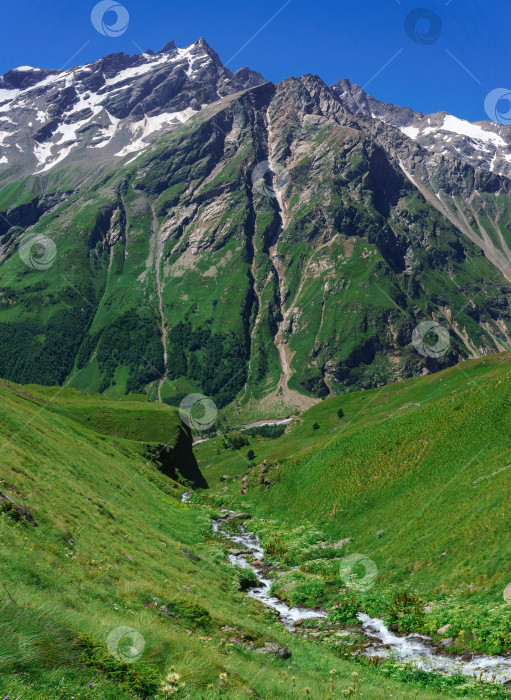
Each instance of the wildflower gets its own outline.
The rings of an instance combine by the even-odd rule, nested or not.
[[[332,674],[332,675],[336,673],[336,671],[337,670],[333,669],[328,673]]]
[[[228,679],[227,673],[224,672],[219,674],[219,684],[222,685],[226,685],[227,683],[227,677]]]
[[[180,674],[173,672],[174,673],[169,673],[166,678],[166,683],[172,684],[176,684],[179,682],[180,678]]]

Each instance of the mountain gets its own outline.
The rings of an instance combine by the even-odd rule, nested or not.
[[[415,112],[411,109],[381,102],[347,79],[343,79],[332,86],[348,109],[355,114],[377,120],[400,129],[403,134],[416,141],[425,149],[433,153],[465,162],[477,169],[482,169],[509,177],[511,173],[511,126],[489,121],[472,123],[444,112],[427,115]]]
[[[4,180],[30,174],[40,174],[50,171],[66,158],[67,163],[75,161],[83,167],[85,158],[91,170],[114,159],[119,167],[142,151],[159,136],[179,126],[204,106],[223,97],[264,81],[260,75],[244,68],[234,74],[223,67],[217,55],[202,38],[187,48],[179,49],[172,41],[156,54],[152,50],[133,56],[122,53],[111,54],[93,63],[65,70],[44,70],[27,66],[18,67],[0,77],[1,165],[0,178]]]
[[[211,395],[229,420],[244,421],[301,411],[322,398],[438,370],[468,358],[511,348],[510,181],[505,175],[426,147],[396,126],[356,106],[357,89],[327,86],[318,76],[308,75],[273,85],[248,68],[230,74],[203,39],[185,49],[168,46],[162,52],[131,57],[116,53],[88,66],[40,76],[32,69],[12,71],[1,78],[7,96],[6,111],[33,98],[19,148],[7,148],[0,199],[0,342],[0,376],[23,383],[60,384],[113,396],[135,391],[177,405],[190,392]],[[444,327],[440,350],[434,333],[416,343],[423,322]],[[51,103],[56,107],[39,125],[33,116]],[[36,163],[41,144],[49,158]],[[20,152],[19,163],[8,161],[13,150]],[[16,144],[21,135],[3,141]]]

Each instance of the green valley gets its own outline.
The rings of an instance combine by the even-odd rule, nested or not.
[[[148,456],[147,445],[172,446],[191,437],[174,409],[134,396],[116,400],[55,387],[21,386],[6,382],[1,385],[3,464],[0,492],[3,601],[0,616],[3,639],[10,639],[0,653],[0,683],[6,697],[45,698],[184,697],[191,698],[388,697],[433,698],[445,694],[505,698],[506,690],[458,677],[442,677],[387,663],[377,669],[358,657],[357,609],[381,617],[405,631],[417,630],[437,638],[436,629],[450,623],[456,652],[501,653],[510,647],[511,610],[501,597],[510,577],[507,538],[509,515],[507,425],[511,392],[511,355],[503,354],[465,363],[429,376],[324,401],[295,419],[280,437],[249,436],[244,442],[215,437],[195,447],[198,463],[212,490],[196,490],[192,505],[180,500],[191,479],[180,462],[172,479]],[[210,528],[221,507],[253,514],[248,528],[258,533],[273,571],[275,594],[292,604],[325,607],[334,628],[304,623],[298,636],[288,633],[274,613],[244,593],[253,582],[226,560],[230,543]],[[340,560],[358,552],[376,562],[379,575],[369,591],[350,590],[341,578]],[[111,653],[111,632],[120,628],[134,629],[144,652],[133,664]],[[290,660],[260,654],[266,644],[276,643],[292,652]]]
[[[144,455],[143,446],[145,439],[172,442],[181,428],[175,411],[130,397],[129,401],[107,400],[74,392],[3,383],[0,387],[1,403],[2,470],[0,508],[2,590],[0,610],[0,686],[4,696],[38,700],[79,696],[94,699],[143,697],[231,698],[328,697],[356,685],[358,697],[417,697],[431,700],[436,694],[414,690],[391,678],[383,683],[374,669],[352,664],[329,651],[287,633],[271,612],[246,597],[238,570],[225,561],[227,543],[210,532],[211,508],[181,503],[184,486],[161,473]],[[133,628],[145,643],[142,658],[130,664],[110,653],[107,641],[111,632],[121,627]],[[270,659],[257,652],[269,639],[290,648],[292,660]],[[143,423],[150,412],[154,420],[152,426]]]

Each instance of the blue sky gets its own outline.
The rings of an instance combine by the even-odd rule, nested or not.
[[[114,37],[103,36],[92,27],[90,17],[95,0],[17,0],[3,4],[0,13],[1,54],[0,73],[18,65],[58,68],[85,63],[112,52],[138,53],[136,46],[157,50],[173,38],[179,46],[185,46],[203,35],[231,70],[247,65],[261,72],[268,79],[276,82],[290,75],[318,74],[329,84],[345,76],[364,87],[377,98],[426,112],[445,110],[468,120],[484,119],[484,98],[489,91],[499,87],[511,87],[510,61],[511,39],[511,0],[360,0],[286,0],[233,1],[118,0],[129,12],[129,25],[122,35]],[[404,29],[405,18],[417,7],[423,7],[441,19],[442,30],[433,29],[432,43],[422,43],[431,26],[427,17],[411,25],[417,29],[410,37]],[[111,13],[104,18],[108,25],[116,17]],[[254,36],[268,21],[268,25]]]

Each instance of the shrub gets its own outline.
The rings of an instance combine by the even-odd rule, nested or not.
[[[15,506],[15,505],[8,501],[2,501],[0,504],[0,514],[4,514],[11,519],[16,522],[23,522],[23,517],[21,513]]]
[[[354,624],[358,622],[357,613],[359,612],[361,605],[360,601],[354,597],[346,597],[340,601],[338,605],[334,607],[328,618],[331,621],[343,624]]]
[[[155,670],[142,661],[132,664],[125,663],[114,658],[104,645],[85,635],[79,635],[78,642],[82,649],[81,659],[84,664],[105,674],[117,683],[133,693],[140,698],[153,697],[159,686],[159,678]]]
[[[249,441],[248,438],[238,431],[234,431],[225,435],[226,446],[230,447],[234,450],[238,450],[245,446],[249,445]]]
[[[257,577],[255,573],[252,569],[247,568],[237,571],[238,590],[242,591],[246,591],[251,588],[255,588],[259,583]]]
[[[257,436],[265,438],[274,439],[281,437],[285,432],[287,425],[285,424],[280,424],[278,425],[271,425],[257,426],[244,430],[243,433],[250,436]]]
[[[212,621],[209,613],[204,607],[197,603],[181,598],[174,598],[167,602],[162,608],[173,616],[193,626],[204,628],[209,627]]]

